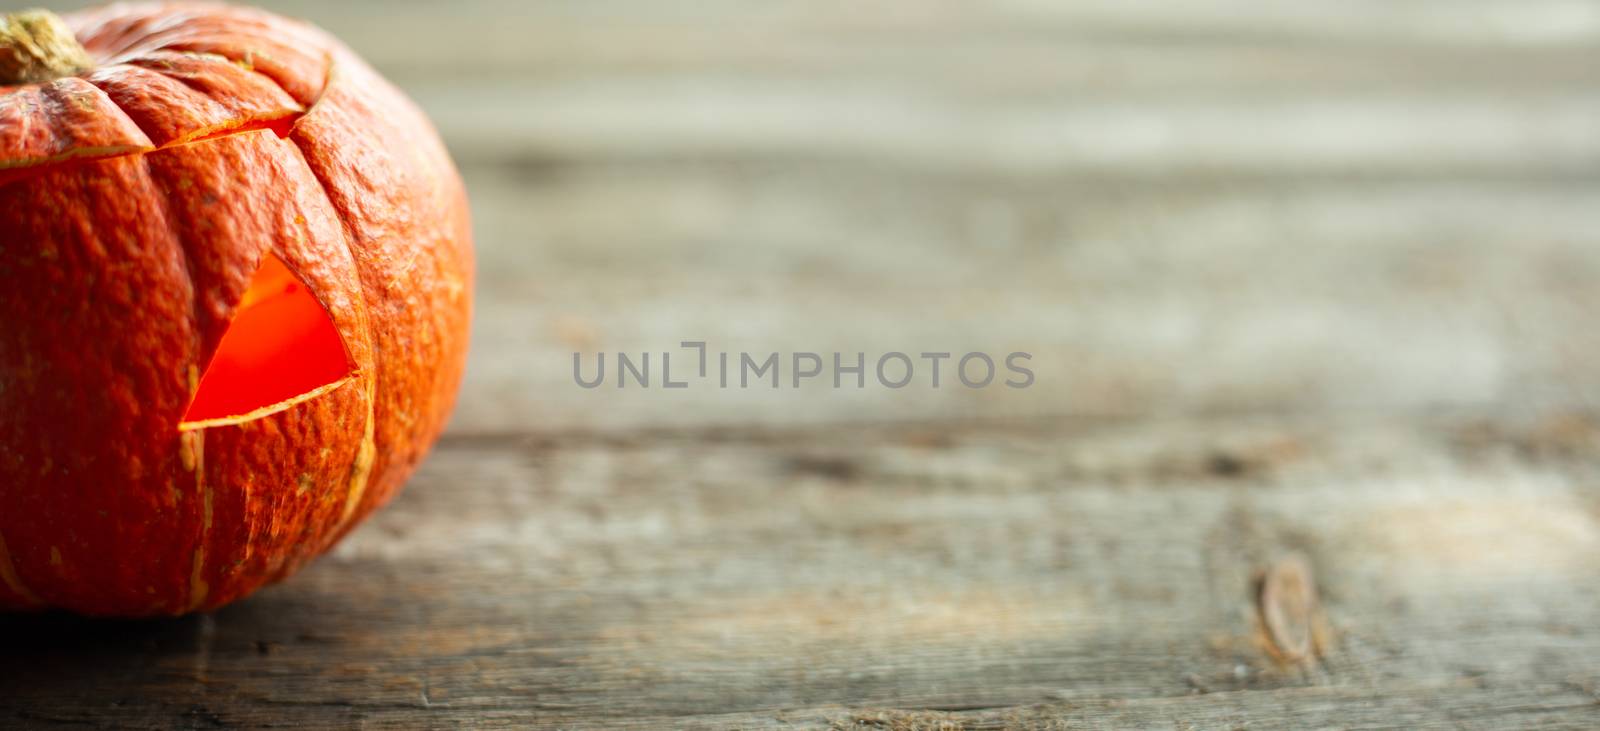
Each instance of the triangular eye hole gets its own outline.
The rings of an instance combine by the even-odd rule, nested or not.
[[[179,428],[184,430],[246,421],[272,413],[324,392],[350,376],[353,369],[339,333],[326,310],[303,283],[275,256],[268,252],[256,273],[201,380]]]

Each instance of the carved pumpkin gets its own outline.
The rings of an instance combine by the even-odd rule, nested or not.
[[[0,609],[58,608],[100,615],[163,615],[215,608],[293,573],[393,496],[437,437],[450,410],[464,365],[470,309],[472,264],[468,210],[459,178],[432,127],[408,101],[341,44],[314,28],[255,10],[207,5],[119,5],[58,18],[38,10],[0,20]]]

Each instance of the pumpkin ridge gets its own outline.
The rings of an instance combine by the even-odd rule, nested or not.
[[[198,352],[204,347],[202,326],[204,321],[196,275],[198,267],[182,232],[172,214],[173,208],[169,191],[159,184],[155,184],[158,195],[152,196],[160,210],[155,213],[170,232],[171,238],[181,255],[180,259],[183,265],[184,281],[188,284],[190,297],[189,315],[196,338],[195,349],[196,361],[205,354]],[[185,374],[189,389],[188,399],[192,399],[203,370],[201,363],[191,362]],[[141,153],[139,161],[146,176],[154,182],[157,178],[148,157]]]
[[[0,175],[11,173],[18,174],[35,170],[42,170],[77,162],[109,159],[124,156],[141,154],[158,148],[134,146],[107,146],[103,147],[85,147],[75,148],[54,156],[18,164],[6,161],[0,161]],[[0,185],[22,179],[20,175],[0,179]]]
[[[256,71],[273,80],[303,107],[321,95],[327,55],[340,44],[337,40],[315,26],[298,19],[282,17],[255,8],[210,2],[165,2],[139,2],[77,11],[63,16],[90,54],[106,63],[125,63],[152,53],[167,51],[207,53],[222,56],[240,67]],[[316,56],[322,56],[323,67],[316,67]]]
[[[226,123],[188,131],[177,138],[160,141],[126,109],[112,100],[124,122],[146,135],[145,145],[83,146],[56,155],[17,161],[0,160],[0,186],[35,177],[40,171],[85,160],[105,160],[267,127],[282,135],[325,96],[332,78],[337,42],[312,25],[251,9],[198,3],[142,4],[81,11],[61,17],[74,37],[104,69],[120,65],[139,66],[196,91],[206,98],[227,108],[236,97],[214,95],[215,90],[162,66],[178,56],[212,57],[252,76],[279,94],[296,110],[286,114],[243,114]],[[226,22],[209,24],[196,31],[185,30],[182,23],[194,20],[188,14],[203,10],[220,14]],[[106,90],[90,79],[95,68],[67,78],[87,82],[105,96]],[[119,13],[147,14],[143,20],[118,27]],[[229,28],[226,21],[239,22],[241,26]],[[297,52],[292,50],[295,43],[304,44]]]
[[[65,77],[42,84],[33,84],[7,88],[0,98],[0,118],[4,119],[5,129],[0,129],[0,136],[10,145],[20,148],[11,159],[0,159],[0,185],[31,176],[31,170],[49,168],[68,162],[93,159],[105,159],[140,153],[155,148],[155,143],[104,90],[80,77]],[[29,128],[37,128],[41,133],[29,134]]]
[[[304,107],[271,78],[252,69],[246,71],[263,80],[292,103],[292,107],[232,116],[219,123],[197,127],[154,146],[157,150],[213,138],[227,134],[280,125],[291,126],[293,120],[305,112]],[[175,69],[170,61],[146,55],[108,68],[108,73],[120,67],[136,68],[178,84],[194,93],[197,97],[226,110],[227,105],[189,74],[172,73]],[[117,102],[107,78],[97,74],[84,79],[106,93],[120,110],[154,142],[165,136],[141,123],[140,118]],[[194,57],[216,59],[230,64],[235,63],[223,54],[183,51],[178,53]]]
[[[367,371],[367,408],[363,438],[350,472],[345,499],[346,504],[338,526],[331,534],[332,541],[337,541],[349,526],[368,484],[375,461],[376,405],[379,382],[382,369],[375,365]],[[302,141],[293,135],[286,135],[296,157],[305,168],[340,226],[345,248],[355,270],[359,308],[367,313],[365,338],[368,349],[376,358],[379,348],[373,330],[368,286],[354,248],[355,233],[344,210],[335,203],[323,176],[307,158]],[[327,75],[319,96],[301,115],[302,119],[318,107],[334,83],[334,63],[330,53]],[[283,574],[291,570],[286,563]]]
[[[191,612],[204,601],[210,588],[202,578],[206,552],[211,530],[213,495],[204,477],[203,452],[205,434],[203,430],[191,434],[180,431],[178,435],[181,466],[192,467],[195,478],[194,487],[202,502],[201,522],[197,544],[191,556],[191,566],[183,605]],[[203,321],[199,288],[195,274],[198,268],[181,230],[172,214],[172,204],[169,191],[157,184],[157,195],[151,196],[160,208],[158,215],[171,233],[171,238],[181,255],[184,279],[188,283],[190,299],[189,315],[197,342],[194,343],[196,360],[208,356],[199,352],[204,346]],[[197,391],[202,367],[199,362],[191,362],[186,369],[189,401]],[[146,176],[153,181],[157,179],[148,156],[141,154],[140,161]]]
[[[262,130],[271,130],[279,138],[287,137],[296,122],[305,115],[307,111],[302,111],[280,117],[248,121],[238,126],[224,128],[201,136],[177,140],[160,146],[136,147],[77,148],[57,156],[14,166],[0,160],[0,186],[27,180],[47,171],[73,164],[104,161],[124,157],[137,157],[150,153]]]
[[[325,53],[327,61],[324,81],[315,99],[309,104],[283,115],[264,117],[242,117],[236,124],[199,130],[162,144],[146,146],[85,147],[72,149],[53,157],[17,164],[0,159],[0,186],[29,179],[45,171],[70,164],[142,155],[157,151],[265,129],[271,130],[280,138],[287,138],[292,128],[321,102],[333,81],[334,69],[333,54]],[[149,139],[152,133],[99,86],[88,78],[82,79],[99,91],[127,122],[135,127]],[[293,99],[293,95],[276,78],[250,67],[249,72],[258,76]],[[161,74],[162,76],[189,85],[185,80]],[[229,58],[222,54],[211,54],[224,58]]]

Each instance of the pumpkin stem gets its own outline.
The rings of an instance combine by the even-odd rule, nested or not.
[[[47,10],[35,9],[0,15],[0,86],[44,82],[81,73],[94,67],[94,62],[60,17]]]

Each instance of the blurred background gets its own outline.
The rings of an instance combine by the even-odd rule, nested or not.
[[[260,0],[335,33],[426,108],[455,155],[472,197],[480,269],[473,351],[452,429],[403,495],[333,553],[293,580],[215,615],[130,628],[57,619],[13,627],[19,670],[0,674],[22,724],[49,718],[152,727],[209,723],[466,727],[1213,728],[1593,726],[1600,679],[1600,4],[1589,0],[770,2]],[[580,389],[571,354],[674,352],[674,376],[688,371],[682,340],[706,341],[712,352],[1031,352],[1031,389],[931,387],[834,389],[826,376],[802,388]]]
[[[1600,187],[1600,5],[1586,0],[1139,3],[1120,0],[961,2],[468,2],[261,2],[267,8],[311,20],[342,38],[425,107],[449,144],[471,190],[480,258],[479,306],[470,374],[454,426],[472,434],[545,429],[1059,415],[1159,415],[1251,411],[1394,410],[1593,402],[1600,379],[1600,328],[1587,326],[1600,303]],[[1039,378],[1033,389],[961,389],[587,391],[573,386],[570,355],[672,350],[684,339],[732,352],[1031,351]]]

